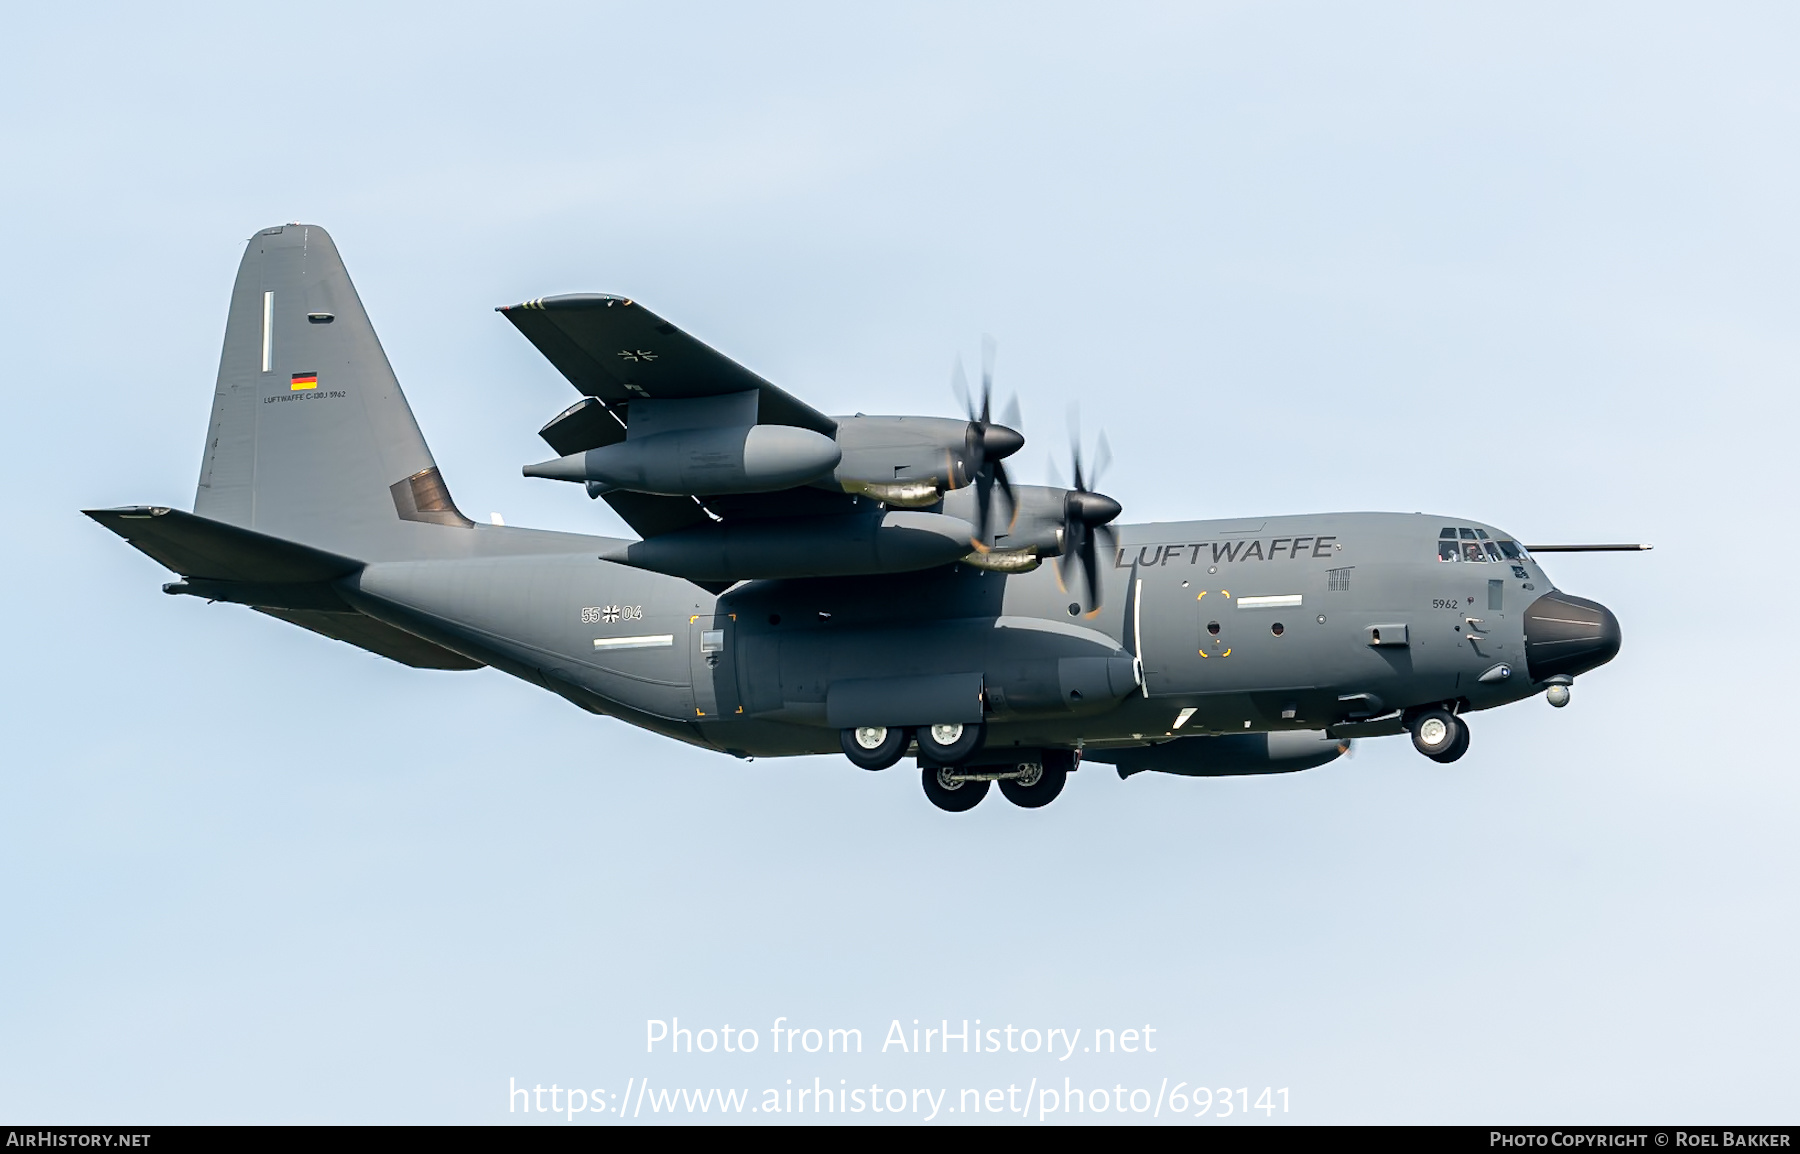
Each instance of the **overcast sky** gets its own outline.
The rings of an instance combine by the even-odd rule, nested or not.
[[[594,1088],[886,1086],[1288,1086],[1291,1121],[1792,1121],[1797,1109],[1795,665],[1786,614],[1795,568],[1800,22],[1789,5],[1187,5],[379,6],[32,6],[9,12],[0,48],[1,335],[10,382],[0,436],[10,576],[0,788],[0,1121],[508,1121],[508,1082]],[[953,413],[949,364],[996,336],[1000,388],[1024,399],[1024,478],[1041,481],[1073,400],[1118,456],[1104,483],[1131,521],[1363,508],[1460,513],[1534,541],[1653,540],[1653,554],[1551,558],[1556,584],[1617,611],[1625,648],[1555,712],[1536,699],[1475,717],[1470,755],[1444,768],[1385,738],[1322,770],[1269,779],[1188,780],[1086,767],[1050,809],[939,813],[906,767],[869,775],[834,757],[739,763],[597,719],[498,673],[416,672],[235,607],[161,595],[166,573],[76,511],[139,502],[191,507],[230,285],[247,236],[292,219],[332,231],[459,505],[515,524],[623,534],[605,506],[518,472],[546,454],[534,431],[576,395],[492,307],[571,290],[625,292],[825,411]],[[1048,1028],[1155,1027],[1155,1054],[926,1056],[876,1052],[891,1020]],[[645,1055],[646,1019],[763,1031],[756,1055]],[[769,1024],[862,1029],[865,1054],[770,1054]]]

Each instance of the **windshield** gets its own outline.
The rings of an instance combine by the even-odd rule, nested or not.
[[[1438,561],[1449,563],[1517,562],[1528,559],[1525,549],[1515,541],[1504,539],[1492,539],[1485,530],[1463,526],[1448,526],[1441,529],[1438,542]]]

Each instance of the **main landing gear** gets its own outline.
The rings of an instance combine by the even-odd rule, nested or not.
[[[1057,797],[1063,789],[1069,772],[1076,766],[1074,752],[1067,750],[1044,751],[1038,763],[1029,763],[1018,766],[1019,777],[999,779],[1000,792],[1012,803],[1023,808],[1037,808],[1047,805]]]
[[[1049,804],[1060,794],[1077,762],[1074,750],[1048,750],[1032,755],[1034,760],[995,765],[930,767],[921,769],[922,784],[927,798],[939,808],[955,813],[971,809],[987,795],[991,783],[997,782],[1006,799],[1022,808],[1039,808]]]
[[[1419,712],[1410,719],[1409,728],[1414,746],[1422,754],[1441,763],[1451,763],[1463,756],[1470,744],[1469,728],[1464,721],[1443,708],[1431,708]]]
[[[984,735],[985,726],[978,724],[936,724],[918,729],[917,738],[920,755],[930,761],[953,766],[963,761],[978,748]]]
[[[911,740],[911,734],[906,729],[895,727],[862,726],[843,729],[840,734],[841,746],[847,758],[860,768],[873,771],[885,769],[896,763],[904,753]]]
[[[1076,750],[1018,750],[1018,761],[1007,761],[1009,754],[997,751],[975,759],[986,733],[984,724],[937,724],[918,728],[863,726],[840,730],[840,746],[850,762],[866,770],[883,770],[895,764],[916,741],[924,793],[934,806],[949,812],[964,812],[977,806],[997,781],[1004,797],[1021,808],[1041,808],[1058,797],[1079,760]]]
[[[989,778],[966,778],[954,767],[922,768],[922,785],[927,798],[940,809],[951,812],[963,812],[974,808],[988,793],[991,783]]]
[[[899,727],[864,726],[846,728],[840,731],[841,748],[851,763],[868,770],[883,770],[895,764],[916,739],[921,758],[943,765],[956,765],[968,758],[980,745],[985,733],[984,724],[933,724],[915,730]]]

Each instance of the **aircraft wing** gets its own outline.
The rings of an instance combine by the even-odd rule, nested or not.
[[[569,294],[540,298],[497,309],[582,393],[599,399],[609,409],[636,399],[671,400],[727,395],[758,390],[758,423],[798,426],[829,436],[836,431],[836,422],[628,298],[607,294]]]
[[[537,299],[498,309],[585,397],[548,423],[539,435],[560,454],[571,454],[623,441],[632,402],[692,399],[756,391],[758,423],[799,426],[831,437],[837,429],[836,422],[628,298],[607,294],[571,294]],[[602,498],[644,539],[720,521],[763,520],[846,512],[856,504],[849,495],[812,489],[794,489],[773,493],[699,498],[614,491]]]
[[[851,494],[804,487],[769,493],[728,495],[702,498],[615,491],[601,497],[643,539],[714,523],[734,523],[850,513],[858,507],[857,499]]]

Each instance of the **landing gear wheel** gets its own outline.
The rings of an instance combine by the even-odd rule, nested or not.
[[[1470,733],[1468,725],[1459,719],[1457,726],[1457,735],[1449,748],[1441,752],[1427,755],[1433,760],[1442,763],[1450,763],[1456,761],[1468,750],[1470,742]]]
[[[965,759],[979,747],[984,735],[984,726],[980,724],[965,725],[951,723],[920,727],[916,735],[921,757],[928,761],[946,765],[953,765]]]
[[[938,808],[952,812],[963,812],[974,808],[986,795],[991,784],[988,780],[970,781],[953,781],[948,779],[955,771],[950,767],[938,768],[927,768],[922,770],[922,784],[927,798]]]
[[[998,783],[1003,794],[1013,804],[1025,808],[1037,808],[1047,805],[1059,795],[1067,781],[1067,769],[1047,756],[1041,764],[1034,764],[1027,774],[1016,779],[1002,780]]]
[[[1439,708],[1424,710],[1413,718],[1409,726],[1414,746],[1422,754],[1434,758],[1449,751],[1455,747],[1465,727],[1449,711]],[[1466,747],[1466,736],[1463,740]]]
[[[902,728],[876,727],[846,727],[840,734],[841,746],[847,758],[858,767],[868,770],[882,770],[895,764],[903,754],[910,740],[908,732]]]

